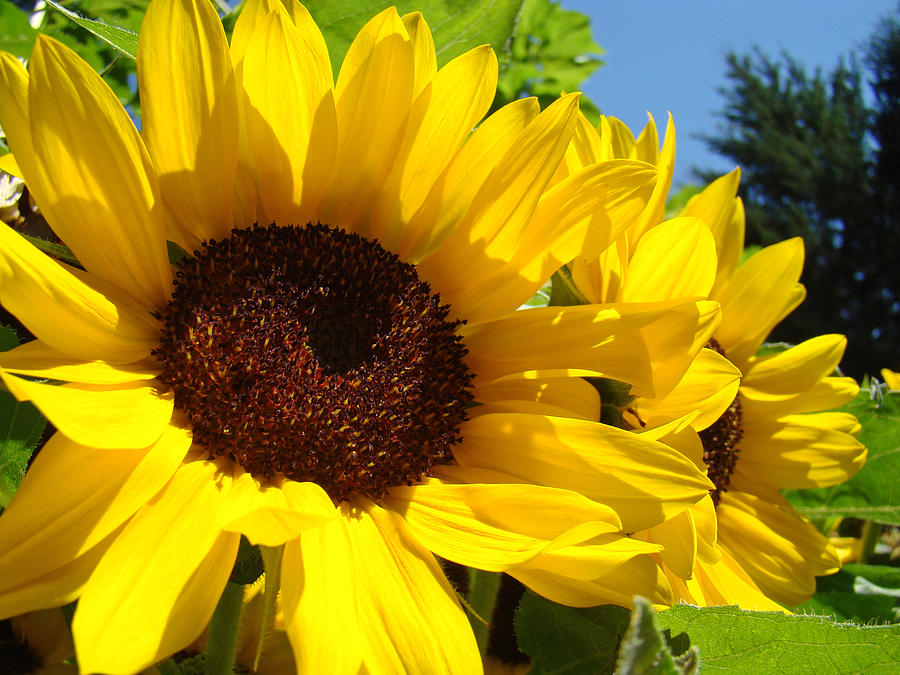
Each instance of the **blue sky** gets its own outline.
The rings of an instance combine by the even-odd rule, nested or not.
[[[648,109],[664,128],[667,110],[673,112],[677,133],[676,185],[690,182],[692,165],[726,172],[734,166],[726,159],[709,153],[704,143],[691,135],[715,130],[716,121],[713,112],[722,108],[723,100],[716,90],[725,83],[725,56],[730,49],[744,54],[756,45],[773,57],[785,49],[810,71],[818,65],[826,72],[836,64],[839,57],[864,44],[880,18],[897,7],[897,0],[862,0],[857,2],[826,0],[717,0],[562,0],[562,6],[590,15],[595,41],[603,47],[605,64],[584,84],[583,91],[607,114],[621,118],[636,134],[646,122]]]

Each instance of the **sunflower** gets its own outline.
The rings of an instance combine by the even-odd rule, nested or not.
[[[690,460],[660,443],[595,422],[600,400],[579,375],[624,379],[645,397],[658,391],[653,363],[687,357],[680,337],[649,342],[642,331],[674,313],[690,344],[718,319],[716,303],[691,300],[641,307],[591,306],[515,311],[559,265],[579,254],[595,255],[640,213],[654,188],[656,168],[640,161],[606,161],[553,182],[577,123],[577,95],[567,95],[541,112],[533,99],[513,103],[480,122],[494,96],[498,63],[489,47],[475,48],[437,69],[432,37],[421,15],[385,10],[369,21],[349,47],[335,84],[323,36],[301,4],[250,0],[227,42],[217,15],[205,0],[155,0],[148,9],[137,50],[143,122],[140,134],[102,79],[62,44],[40,36],[26,70],[13,57],[0,55],[0,118],[20,173],[50,224],[79,260],[80,268],[53,261],[6,227],[0,228],[1,301],[37,339],[0,355],[3,382],[17,398],[31,400],[59,430],[39,452],[0,524],[0,617],[79,600],[72,629],[80,667],[87,672],[133,673],[191,644],[207,624],[232,570],[241,535],[257,546],[283,547],[280,577],[285,627],[301,672],[411,671],[477,672],[481,661],[466,617],[435,556],[490,571],[513,570],[545,552],[533,585],[548,597],[575,604],[628,603],[634,592],[669,603],[669,584],[650,556],[662,547],[625,536],[675,516],[705,496],[712,485]],[[173,270],[166,240],[191,253]]]
[[[667,546],[659,556],[677,598],[697,604],[735,604],[754,609],[778,609],[773,600],[790,605],[802,604],[815,590],[815,576],[833,572],[840,566],[836,551],[812,524],[794,511],[779,490],[830,486],[846,480],[862,467],[867,451],[852,435],[860,428],[854,415],[826,411],[852,400],[859,388],[851,378],[832,376],[847,344],[843,335],[822,335],[779,353],[756,353],[774,326],[801,302],[806,292],[798,281],[803,265],[803,240],[793,239],[760,250],[740,265],[744,236],[743,208],[736,195],[740,176],[737,169],[692,198],[679,216],[647,229],[632,230],[597,259],[575,261],[571,276],[586,297],[596,302],[645,302],[702,296],[722,303],[722,323],[673,389],[650,397],[636,396],[626,414],[625,422],[644,436],[676,446],[707,472],[715,487],[708,499],[642,536]]]
[[[0,621],[0,665],[3,673],[9,673],[15,675],[74,675],[78,672],[76,667],[66,662],[74,657],[74,649],[71,635],[62,610],[57,607],[28,613],[21,616],[14,616],[8,621]]]

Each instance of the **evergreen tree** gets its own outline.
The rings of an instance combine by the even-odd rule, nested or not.
[[[802,236],[807,246],[803,279],[809,293],[805,302],[777,328],[772,338],[795,343],[821,333],[843,332],[850,342],[842,368],[854,377],[900,366],[900,265],[896,263],[899,148],[897,95],[900,90],[900,27],[896,17],[884,21],[872,39],[866,63],[874,77],[871,82],[877,103],[874,111],[865,105],[863,71],[857,59],[841,60],[829,74],[817,70],[810,76],[804,67],[785,53],[776,61],[757,51],[747,55],[727,55],[729,85],[721,90],[725,101],[721,134],[704,137],[711,148],[741,165],[743,172],[741,194],[747,210],[747,245],[768,245],[792,236]],[[701,173],[706,181],[715,176]]]

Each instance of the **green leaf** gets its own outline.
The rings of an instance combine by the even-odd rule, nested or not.
[[[17,57],[27,59],[30,55],[35,40],[38,33],[29,23],[29,14],[20,10],[12,3],[7,0],[0,0],[0,51],[6,51]]]
[[[607,606],[588,608],[573,608],[555,604],[529,591],[523,596],[515,615],[515,629],[520,649],[532,659],[533,667],[530,675],[540,675],[544,673],[611,673],[616,662],[618,646],[628,630],[630,613],[625,607]]]
[[[138,34],[124,28],[84,17],[67,9],[53,0],[47,0],[47,4],[75,23],[82,27],[126,56],[136,61],[137,54]]]
[[[657,625],[655,613],[649,601],[636,595],[634,610],[629,628],[621,645],[615,673],[622,675],[655,674],[662,675],[699,674],[699,656],[697,648],[693,647],[677,661]]]
[[[352,3],[337,3],[332,0],[310,0],[303,3],[315,20],[325,37],[335,76],[339,72],[340,66],[351,42],[366,22],[385,8],[395,5],[400,15],[420,10],[433,33],[439,66],[470,49],[488,43],[499,52],[509,39],[523,0],[404,0],[397,2],[386,0],[362,0]]]
[[[796,609],[797,613],[806,614],[812,613],[833,618],[840,621],[852,621],[858,623],[895,623],[899,620],[895,608],[900,597],[900,568],[878,565],[849,564],[844,566],[838,573],[819,578],[817,582],[817,591],[811,598]]]
[[[656,615],[659,626],[670,630],[672,635],[687,634],[692,645],[699,647],[704,673],[826,673],[830,675],[865,672],[895,672],[900,662],[900,626],[862,626],[854,624],[835,624],[823,618],[772,613],[749,612],[733,607],[698,608],[685,605],[678,605]]]
[[[0,507],[6,508],[22,480],[29,461],[40,439],[46,425],[46,421],[37,409],[29,402],[18,402],[8,391],[0,391]],[[14,331],[6,326],[0,326],[0,350],[4,351],[12,348],[19,343]]]
[[[498,84],[498,98],[495,107],[524,96],[538,96],[543,108],[565,91],[570,92],[579,90],[582,84],[602,62],[598,57],[603,50],[592,37],[589,17],[580,12],[567,10],[551,0],[525,0],[511,44],[509,59],[503,66]]]
[[[839,409],[856,415],[862,427],[857,437],[868,449],[868,459],[859,473],[846,482],[829,488],[792,491],[786,491],[786,495],[794,507],[807,517],[814,519],[843,516],[867,519],[886,524],[900,524],[900,482],[896,479],[900,474],[900,393],[886,394],[881,401],[871,398],[869,390],[861,390],[860,394],[851,402]]]

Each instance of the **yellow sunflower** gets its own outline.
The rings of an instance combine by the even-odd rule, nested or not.
[[[284,621],[299,672],[477,672],[481,662],[466,616],[433,555],[490,571],[514,570],[544,553],[532,584],[549,598],[574,603],[629,602],[632,593],[671,602],[669,584],[650,556],[662,547],[625,536],[675,516],[705,496],[712,485],[691,461],[661,443],[595,422],[600,400],[580,376],[616,378],[648,398],[659,390],[654,362],[689,361],[689,347],[718,320],[717,304],[693,299],[634,307],[592,306],[515,311],[559,265],[579,254],[595,255],[640,214],[656,182],[656,168],[640,161],[610,161],[555,179],[577,122],[577,96],[567,96],[540,112],[534,100],[516,101],[478,124],[493,99],[498,66],[490,48],[479,47],[436,69],[434,43],[421,15],[385,10],[367,23],[350,47],[335,84],[323,37],[301,4],[250,0],[228,45],[218,18],[206,0],[154,0],[147,12],[137,53],[144,126],[139,134],[111,91],[84,62],[58,42],[40,36],[26,70],[10,55],[0,54],[0,115],[17,167],[45,216],[82,265],[76,268],[48,258],[7,227],[0,228],[0,300],[37,338],[0,356],[0,376],[15,397],[32,400],[59,430],[39,453],[0,523],[0,617],[78,600],[72,635],[84,672],[133,673],[185,647],[206,627],[231,571],[241,534],[259,546],[284,546],[280,576]],[[645,340],[646,328],[674,314],[681,330],[662,340]],[[168,261],[166,239],[192,252],[175,271]]]
[[[0,622],[0,672],[16,675],[74,675],[79,671],[75,666],[67,663],[75,655],[71,635],[62,610],[57,608],[32,612]]]
[[[633,400],[625,418],[642,435],[676,446],[708,472],[715,487],[708,499],[644,536],[667,547],[660,555],[677,598],[700,604],[736,604],[755,609],[778,608],[767,598],[791,605],[802,603],[815,590],[815,576],[836,571],[840,561],[825,537],[789,506],[779,489],[831,486],[851,477],[865,463],[866,449],[852,437],[860,425],[850,413],[824,412],[854,398],[859,388],[851,378],[832,376],[845,348],[845,337],[837,335],[819,336],[778,354],[755,355],[772,328],[802,301],[806,291],[798,281],[803,265],[803,243],[798,238],[765,248],[739,265],[744,239],[744,212],[737,194],[738,170],[717,180],[692,199],[679,216],[651,228],[630,232],[597,259],[575,261],[571,276],[584,295],[594,302],[645,302],[704,296],[722,303],[722,323],[672,391]]]

